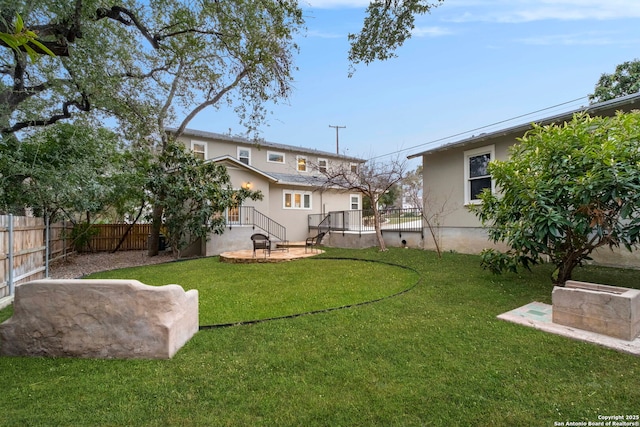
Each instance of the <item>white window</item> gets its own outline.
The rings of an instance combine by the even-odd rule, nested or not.
[[[353,173],[357,173],[358,171],[358,164],[356,163],[350,163],[350,171]]]
[[[327,159],[319,158],[318,161],[318,171],[322,173],[327,173],[328,161]]]
[[[486,187],[494,192],[494,183],[491,176],[488,171],[488,166],[491,161],[495,159],[495,147],[492,145],[486,147],[470,150],[464,152],[465,194],[465,204],[475,204],[480,203],[479,196]]]
[[[353,210],[360,210],[361,202],[361,195],[359,194],[351,194],[350,197],[350,209]]]
[[[306,192],[290,190],[283,190],[283,209],[311,209],[311,192]]]
[[[267,154],[267,161],[273,163],[277,163],[284,164],[285,162],[285,154],[280,152],[276,152],[268,151]]]
[[[307,158],[304,156],[297,156],[297,171],[302,172],[306,172],[307,170]]]
[[[206,142],[196,141],[191,141],[191,149],[193,153],[196,157],[201,159],[203,160],[207,159],[207,144]]]
[[[247,165],[251,165],[251,150],[248,148],[242,147],[238,147],[237,152],[237,157],[239,161]]]

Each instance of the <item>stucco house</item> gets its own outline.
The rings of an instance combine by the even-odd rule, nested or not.
[[[482,249],[494,245],[487,239],[487,235],[477,217],[466,208],[470,205],[480,203],[476,196],[485,188],[490,188],[495,192],[495,184],[485,168],[491,160],[504,160],[508,158],[508,148],[516,143],[531,127],[530,122],[489,133],[484,133],[427,150],[409,156],[409,159],[422,157],[423,167],[423,178],[424,208],[426,212],[435,210],[444,212],[439,219],[438,234],[442,250],[452,250],[464,253],[479,253]],[[593,116],[613,116],[618,111],[629,111],[640,108],[640,93],[637,93],[563,113],[536,122],[545,125],[569,121],[575,113],[586,111]],[[624,249],[613,252],[606,247],[595,254],[594,261],[607,265],[640,267],[640,255],[636,252],[630,253]],[[429,238],[424,241],[425,249],[434,249],[434,242]]]
[[[310,214],[325,214],[332,211],[362,210],[362,198],[360,194],[353,194],[337,188],[326,188],[323,173],[323,169],[343,165],[355,171],[365,161],[358,158],[301,147],[262,141],[258,142],[234,136],[191,129],[187,129],[179,138],[187,148],[206,161],[219,163],[225,165],[234,188],[248,188],[261,191],[264,199],[255,201],[247,200],[244,205],[225,212],[227,225],[224,233],[220,235],[212,234],[210,240],[195,249],[197,253],[208,256],[217,255],[226,251],[248,249],[252,247],[250,236],[256,232],[263,232],[275,240],[302,241],[318,231],[309,229],[308,223]]]

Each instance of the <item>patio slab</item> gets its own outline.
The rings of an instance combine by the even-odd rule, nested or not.
[[[322,250],[307,250],[306,252],[304,247],[289,247],[288,250],[284,250],[280,249],[271,251],[270,255],[265,254],[263,250],[257,250],[254,258],[253,249],[227,252],[220,254],[220,261],[228,263],[268,263],[283,262],[315,256],[325,252]]]
[[[633,341],[629,341],[608,336],[567,326],[560,325],[552,322],[552,306],[548,304],[537,302],[533,302],[524,306],[496,316],[499,319],[541,330],[547,332],[563,336],[581,341],[592,343],[619,351],[635,355],[640,357],[640,337],[636,337]]]

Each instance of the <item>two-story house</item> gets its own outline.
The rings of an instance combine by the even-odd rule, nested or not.
[[[260,230],[277,240],[301,241],[310,236],[308,221],[310,214],[325,214],[332,211],[362,210],[362,194],[353,194],[337,188],[326,188],[323,173],[325,169],[340,165],[355,170],[363,163],[362,159],[306,148],[261,141],[257,142],[242,138],[216,133],[188,129],[178,138],[189,149],[206,161],[225,164],[234,189],[247,188],[261,191],[264,199],[256,201],[247,200],[244,205],[226,211],[227,228],[222,235],[213,235],[200,252],[204,255],[217,255],[225,251],[251,249],[250,235]]]

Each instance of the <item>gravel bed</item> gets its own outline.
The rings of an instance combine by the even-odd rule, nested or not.
[[[156,264],[171,261],[174,259],[171,253],[160,253],[158,256],[152,257],[147,256],[147,251],[120,251],[113,254],[109,252],[72,255],[65,260],[60,260],[50,265],[50,278],[55,279],[68,279],[79,278],[92,273],[108,270],[135,266]]]

